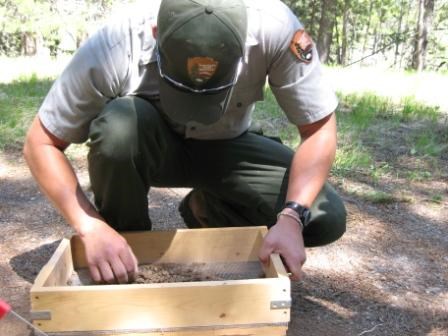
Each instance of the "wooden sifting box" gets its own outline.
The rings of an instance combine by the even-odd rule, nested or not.
[[[87,268],[82,241],[75,235],[70,240],[64,239],[48,262],[39,273],[31,290],[31,318],[36,326],[51,335],[72,336],[85,335],[182,336],[237,336],[241,335],[275,336],[286,335],[291,306],[290,281],[278,254],[271,255],[270,266],[261,268],[265,277],[237,280],[203,281],[150,284],[92,285],[67,286],[67,282],[75,270]],[[140,232],[123,234],[132,248],[140,264],[187,263],[221,264],[232,263],[258,263],[258,252],[267,229],[263,227],[247,227],[243,228],[230,228]]]

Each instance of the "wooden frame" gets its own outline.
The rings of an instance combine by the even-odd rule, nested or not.
[[[290,317],[290,281],[279,255],[272,254],[269,267],[264,267],[265,278],[242,280],[209,281],[174,283],[77,286],[66,286],[74,269],[86,268],[83,245],[79,237],[75,236],[70,240],[64,239],[51,258],[38,275],[31,289],[31,317],[35,325],[48,333],[60,335],[123,335],[146,336],[234,336],[241,335],[278,336],[285,335]],[[243,262],[258,261],[258,252],[267,229],[263,227],[229,228],[142,232],[123,234],[135,253],[140,264],[157,263],[184,263]]]

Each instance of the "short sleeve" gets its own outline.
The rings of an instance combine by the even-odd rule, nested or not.
[[[120,95],[120,87],[126,74],[128,60],[125,41],[120,31],[123,27],[121,26],[117,28],[105,27],[90,37],[77,51],[61,75],[53,84],[38,112],[39,117],[45,128],[57,137],[71,143],[81,143],[87,140],[90,123],[103,109],[107,102]]]
[[[288,9],[287,22],[282,30],[277,30],[271,38],[276,41],[276,52],[268,72],[270,87],[278,103],[287,116],[290,122],[297,125],[309,124],[317,121],[332,113],[336,109],[338,102],[335,94],[331,87],[324,77],[321,63],[314,43],[309,36],[311,49],[307,59],[301,58],[290,49],[291,43],[298,32],[307,34],[299,21]]]

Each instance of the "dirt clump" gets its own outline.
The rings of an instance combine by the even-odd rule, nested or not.
[[[158,264],[143,265],[139,267],[139,271],[134,283],[142,284],[153,283],[165,283],[184,282],[224,280],[223,278],[213,274],[205,274],[199,269],[206,264],[203,264],[194,263],[190,265],[178,264]]]

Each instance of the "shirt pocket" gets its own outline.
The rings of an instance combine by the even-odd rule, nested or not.
[[[251,112],[255,103],[264,99],[264,82],[261,82],[253,84],[247,86],[241,87],[236,86],[233,93],[229,103],[227,111],[233,114],[240,114],[238,115],[249,113]]]

